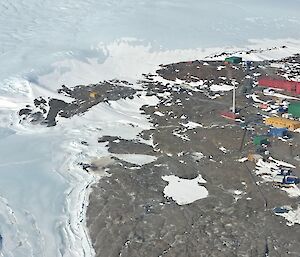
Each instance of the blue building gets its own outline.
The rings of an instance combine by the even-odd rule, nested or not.
[[[288,129],[286,128],[271,128],[268,134],[270,135],[268,136],[277,137],[281,137],[288,136]]]

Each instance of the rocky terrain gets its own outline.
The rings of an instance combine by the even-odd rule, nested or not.
[[[290,206],[296,210],[299,203],[299,197],[291,197],[284,191],[274,187],[271,183],[266,183],[254,173],[255,163],[238,161],[256,150],[251,140],[254,135],[267,132],[268,127],[263,124],[263,119],[268,113],[257,108],[251,97],[245,97],[255,92],[263,99],[269,98],[256,86],[258,77],[265,74],[299,76],[298,65],[293,65],[288,69],[276,69],[271,66],[271,62],[254,62],[248,68],[240,64],[234,65],[225,65],[220,61],[193,61],[163,65],[155,74],[144,74],[144,79],[138,82],[146,93],[158,97],[159,103],[155,106],[144,105],[140,111],[148,117],[153,126],[151,130],[145,130],[139,135],[142,140],[153,140],[153,144],[147,144],[140,140],[127,140],[120,137],[102,137],[95,139],[100,143],[105,143],[111,154],[138,154],[156,156],[154,161],[143,165],[139,165],[114,157],[109,161],[100,158],[83,167],[86,172],[107,173],[93,188],[87,213],[87,224],[96,256],[111,257],[149,257],[168,256],[172,257],[225,256],[291,256],[296,257],[300,256],[299,240],[300,236],[299,224],[288,226],[285,219],[274,214],[273,209],[280,206]],[[55,125],[57,116],[68,118],[85,112],[95,104],[108,100],[115,100],[139,94],[136,90],[109,82],[105,82],[94,85],[71,88],[63,87],[60,92],[76,99],[71,103],[53,99],[40,99],[35,102],[35,108],[40,107],[40,112],[29,106],[20,111],[21,118],[28,120],[45,123],[49,126]],[[192,179],[200,175],[206,180],[205,186],[209,193],[207,197],[182,206],[169,197],[165,197],[163,192],[168,183],[161,178],[167,175],[173,175],[186,179]],[[296,166],[296,174],[299,175],[300,134],[293,133],[292,141],[282,141],[278,139],[271,139],[271,146],[267,155],[286,161]],[[242,118],[239,122],[230,121],[221,117],[220,113],[231,108],[232,94],[229,88],[237,85],[237,108]],[[281,61],[293,64],[299,63],[299,55]],[[91,97],[90,92],[96,92],[97,97]],[[44,109],[40,106],[49,106],[49,110]]]

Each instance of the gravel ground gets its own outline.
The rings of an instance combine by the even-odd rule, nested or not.
[[[249,127],[254,129],[245,132],[242,126],[220,117],[219,113],[229,108],[231,100],[231,93],[222,93],[219,98],[213,100],[207,97],[215,93],[204,91],[196,92],[180,87],[176,90],[156,82],[152,75],[146,75],[146,80],[141,82],[150,95],[169,92],[170,96],[166,98],[160,97],[160,103],[154,107],[143,107],[143,111],[150,116],[155,129],[142,132],[146,140],[151,133],[156,147],[152,149],[147,145],[121,140],[117,143],[113,142],[114,138],[105,138],[112,153],[131,153],[150,154],[158,157],[157,161],[143,166],[137,169],[132,165],[119,160],[108,166],[111,176],[102,179],[93,189],[87,214],[90,233],[98,257],[111,257],[120,256],[125,257],[189,256],[193,257],[200,256],[229,256],[300,256],[300,234],[299,225],[289,227],[282,217],[275,216],[271,209],[284,205],[298,206],[298,199],[288,197],[286,193],[267,184],[256,185],[260,178],[254,175],[254,163],[241,163],[236,160],[255,150],[250,138],[256,133],[261,133],[267,130],[259,116],[255,119],[257,111],[242,94],[238,93],[237,104]],[[208,198],[199,200],[187,205],[180,206],[170,199],[165,199],[162,193],[166,184],[160,176],[175,174],[182,178],[194,178],[200,173],[207,182],[206,187],[209,192]],[[219,83],[214,77],[228,76],[228,70],[217,70],[221,63],[211,62],[206,69],[201,61],[164,65],[158,73],[166,79],[174,81],[178,79],[188,81],[208,80],[210,84]],[[272,138],[270,151],[273,157],[286,160],[296,165],[299,171],[299,163],[294,158],[299,151],[299,136],[295,136],[292,147],[287,143]],[[242,85],[246,72],[240,67],[229,75]],[[200,123],[204,126],[188,130],[182,125],[188,121]],[[201,152],[206,156],[198,161],[193,158],[193,152]],[[220,146],[229,150],[226,154],[219,150]],[[262,68],[255,68],[254,72],[262,72]],[[155,115],[156,110],[165,116]],[[175,136],[174,131],[185,138]],[[237,190],[243,193],[237,195]]]
[[[99,143],[106,142],[110,153],[121,154],[145,154],[158,157],[156,161],[142,166],[137,166],[115,158],[99,159],[90,164],[80,164],[85,171],[108,172],[111,176],[105,176],[93,188],[87,213],[87,224],[97,257],[149,257],[168,256],[172,257],[243,256],[287,256],[300,257],[300,232],[299,225],[287,226],[284,218],[275,215],[272,211],[274,207],[289,205],[296,208],[299,203],[299,198],[289,198],[285,192],[273,187],[271,183],[258,183],[262,179],[254,174],[255,164],[250,162],[241,163],[237,160],[255,151],[252,141],[253,134],[264,134],[268,128],[262,123],[264,112],[254,107],[252,102],[243,93],[255,91],[263,99],[267,98],[261,94],[261,89],[251,87],[259,75],[270,74],[281,76],[284,70],[276,70],[269,66],[268,62],[255,62],[249,71],[240,65],[226,66],[221,62],[195,61],[164,65],[154,74],[144,74],[145,79],[139,82],[148,95],[157,95],[160,101],[156,106],[143,106],[141,112],[149,116],[154,129],[143,131],[140,136],[145,139],[152,137],[154,147],[138,142],[108,136],[97,139]],[[111,81],[93,85],[70,88],[63,86],[60,92],[75,99],[71,104],[55,99],[36,99],[33,106],[28,106],[20,111],[21,120],[29,120],[34,123],[42,123],[48,126],[56,126],[57,117],[68,118],[86,112],[93,106],[101,102],[129,97],[137,93],[133,88],[120,86],[129,82]],[[175,175],[181,178],[192,179],[200,174],[207,182],[205,186],[209,193],[208,197],[180,207],[174,200],[163,197],[163,190],[168,183],[160,178],[165,175]],[[292,142],[283,142],[277,139],[271,139],[270,153],[273,157],[287,161],[296,165],[299,177],[300,163],[295,158],[300,152],[300,134],[295,134]],[[230,85],[233,79],[238,86],[237,93],[237,106],[245,122],[238,123],[221,118],[220,112],[230,109],[232,92],[212,92],[209,87],[216,84]],[[185,125],[189,122],[195,122],[202,125],[188,130]],[[299,76],[298,70],[294,68],[290,70],[289,76]],[[299,56],[284,60],[290,63],[298,62]],[[201,82],[205,85],[192,88],[188,84]],[[203,158],[195,158],[195,153],[203,153]],[[96,92],[96,97],[91,97],[90,92]],[[226,148],[226,154],[219,149]],[[161,79],[170,83],[162,84]]]

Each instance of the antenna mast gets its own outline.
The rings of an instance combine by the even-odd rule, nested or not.
[[[235,115],[236,111],[236,98],[235,100],[236,97],[235,86],[233,82],[232,81],[233,89],[233,94],[232,107],[232,111]]]

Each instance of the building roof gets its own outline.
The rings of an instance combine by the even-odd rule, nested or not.
[[[239,59],[239,60],[243,58],[241,57],[235,56],[232,56],[224,58],[227,59]]]
[[[289,119],[285,118],[277,117],[268,117],[270,118],[266,118],[266,122],[272,122],[283,123],[289,125],[299,125],[300,123],[299,121]]]
[[[286,128],[270,128],[270,131],[283,132],[288,131],[288,129]]]

